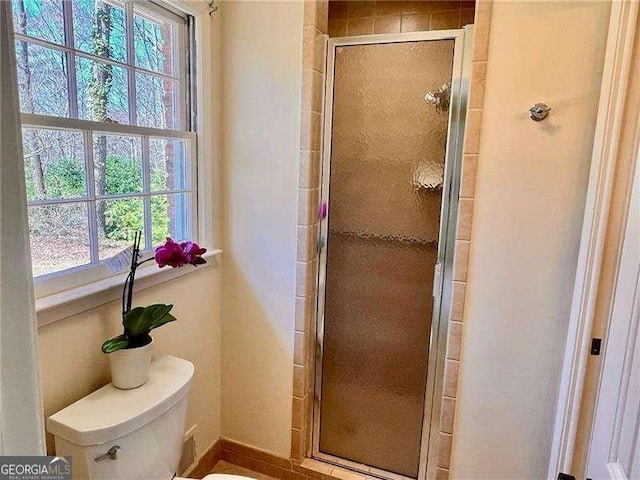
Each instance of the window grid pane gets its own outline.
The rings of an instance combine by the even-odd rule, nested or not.
[[[57,144],[84,157],[79,164],[78,159],[62,162],[63,168],[70,169],[70,175],[62,175],[73,180],[81,179],[85,195],[80,198],[38,198],[32,195],[28,202],[30,212],[37,212],[32,230],[32,241],[41,246],[34,254],[34,275],[49,275],[78,267],[97,266],[101,261],[127,247],[134,229],[140,227],[143,231],[145,249],[149,251],[164,239],[163,235],[169,235],[183,241],[191,236],[191,217],[194,207],[191,196],[188,149],[187,140],[173,137],[126,136],[121,138],[138,139],[141,146],[142,189],[137,192],[115,192],[108,187],[110,180],[105,178],[105,194],[101,196],[96,189],[96,139],[109,138],[109,134],[88,130],[48,130],[44,132],[57,132],[65,138],[49,142],[53,147]],[[169,173],[164,172],[165,189],[152,189],[150,144],[155,146],[156,163],[160,162],[159,149],[167,156],[174,155],[181,157],[179,161],[166,157],[162,160],[170,164],[178,163],[182,166]],[[79,237],[57,236],[54,243],[42,241],[42,235],[46,230],[45,226],[69,233],[69,225],[77,225]],[[131,176],[130,168],[136,161],[127,157],[122,161],[113,163],[107,174],[125,174]],[[49,247],[57,253],[52,258],[57,258],[64,270],[53,270],[50,264],[43,260]],[[128,148],[127,152],[107,147],[107,151],[120,151],[121,155],[127,156],[130,151],[135,158],[136,148]],[[26,125],[23,130],[30,132],[39,129]],[[78,226],[78,218],[86,219],[83,227]],[[77,145],[73,145],[69,138],[74,138]],[[73,181],[70,188],[79,187]],[[78,168],[84,172],[82,177]],[[56,179],[60,188],[60,179]]]
[[[119,122],[137,124],[135,76],[143,75],[147,83],[155,87],[172,85],[165,94],[171,107],[166,114],[171,116],[170,121],[154,123],[161,128],[183,128],[184,124],[181,113],[183,109],[182,103],[186,97],[186,84],[183,70],[176,67],[182,64],[177,56],[182,51],[178,49],[176,25],[168,20],[163,23],[169,26],[171,51],[169,61],[160,64],[163,68],[155,68],[150,64],[137,65],[133,54],[125,53],[135,51],[134,32],[134,17],[139,16],[139,12],[134,13],[133,3],[127,3],[126,9],[123,13],[125,24],[117,31],[120,41],[124,42],[121,55],[106,54],[101,51],[81,47],[88,42],[85,35],[78,46],[77,29],[74,23],[74,9],[70,2],[62,1],[61,16],[64,16],[64,31],[69,33],[60,34],[61,39],[58,43],[46,38],[40,38],[21,32],[16,25],[16,42],[26,42],[34,47],[45,48],[62,56],[66,65],[63,69],[66,86],[61,92],[66,92],[66,108],[63,115],[52,112],[34,110],[26,107],[21,102],[21,110],[25,113],[32,113],[75,118],[90,118],[86,115],[82,115],[83,109],[82,100],[77,97],[79,79],[74,68],[68,68],[77,63],[77,57],[86,59],[83,63],[89,62],[110,65],[127,76],[125,88],[128,92],[129,118],[123,122],[122,118],[111,118]],[[163,127],[164,123],[170,123],[171,127]],[[18,64],[19,70],[22,65],[19,58]],[[141,125],[150,125],[148,121]],[[186,25],[179,25],[182,30]],[[121,10],[112,4],[117,11]],[[13,0],[17,2],[24,0]]]
[[[148,251],[165,232],[178,237],[190,237],[195,207],[190,185],[191,139],[173,137],[170,130],[161,138],[138,135],[141,140],[141,188],[105,189],[104,194],[96,189],[96,153],[94,149],[95,138],[122,135],[100,133],[101,122],[113,120],[121,124],[142,125],[171,130],[182,129],[187,125],[182,114],[188,83],[183,79],[183,49],[179,47],[177,31],[187,27],[175,22],[133,7],[133,2],[126,2],[123,8],[110,3],[112,25],[108,35],[119,43],[102,50],[93,45],[85,27],[94,5],[60,1],[60,10],[53,25],[57,35],[44,34],[16,27],[16,54],[26,50],[28,58],[17,66],[36,71],[35,75],[56,79],[53,95],[40,105],[24,93],[27,82],[22,75],[22,96],[28,101],[20,103],[24,114],[51,115],[51,122],[30,126],[25,122],[25,129],[55,132],[57,117],[85,119],[96,123],[96,128],[65,125],[58,136],[71,136],[82,139],[66,149],[77,153],[51,157],[55,168],[70,170],[69,180],[80,180],[80,185],[57,184],[56,188],[79,187],[73,193],[82,197],[68,198],[58,192],[54,197],[31,195],[28,202],[30,211],[37,211],[34,233],[46,231],[41,226],[61,221],[76,225],[79,238],[55,249],[63,256],[67,254],[69,262],[63,259],[60,268],[49,270],[41,265],[33,273],[47,275],[99,264],[107,254],[115,253],[130,243],[126,230],[142,228]],[[153,167],[149,142],[160,143],[180,151],[174,158],[157,159]],[[135,19],[139,19],[151,50],[144,52],[146,56],[136,58]],[[136,160],[124,158],[111,163],[105,175],[121,173],[124,165],[135,169]],[[109,88],[101,90],[103,104],[97,116],[95,105],[89,105],[89,89],[100,90],[108,82]],[[136,82],[140,77],[150,89],[144,99],[135,94],[143,90]],[[101,83],[94,77],[101,72],[109,72],[110,76]],[[64,249],[80,245],[84,253],[70,253]],[[172,212],[179,212],[179,218],[160,218]],[[34,181],[34,169],[31,163],[31,186]],[[143,117],[139,120],[138,106],[142,108]],[[29,4],[33,0],[12,0]],[[80,12],[80,7],[88,7],[88,11]],[[112,241],[106,237],[107,233],[113,235]]]

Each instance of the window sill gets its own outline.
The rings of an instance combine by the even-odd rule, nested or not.
[[[42,327],[60,320],[121,298],[123,285],[128,272],[113,277],[55,294],[37,299],[36,305],[38,328]],[[134,292],[141,291],[159,284],[217,264],[217,257],[223,252],[218,249],[214,249],[204,254],[203,258],[208,262],[196,268],[160,268],[153,266],[142,268],[137,272]]]

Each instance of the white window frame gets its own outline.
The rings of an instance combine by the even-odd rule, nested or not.
[[[97,234],[91,232],[95,227],[95,211],[96,199],[93,182],[93,147],[92,134],[117,134],[137,136],[142,139],[143,176],[148,177],[149,158],[149,138],[185,140],[189,184],[188,189],[180,190],[154,191],[153,195],[176,193],[188,193],[191,199],[191,214],[188,220],[192,239],[201,243],[206,242],[198,207],[202,199],[198,171],[200,164],[197,153],[197,141],[194,122],[195,93],[190,75],[193,71],[192,50],[193,24],[185,13],[165,5],[161,7],[149,1],[136,2],[129,0],[111,0],[113,4],[125,9],[129,57],[132,57],[133,27],[134,14],[154,17],[154,13],[161,13],[161,19],[174,25],[175,54],[172,75],[167,75],[136,67],[134,58],[128,58],[125,63],[89,54],[75,49],[72,27],[72,6],[66,0],[63,5],[65,24],[65,41],[63,45],[16,33],[16,39],[55,50],[65,55],[69,71],[67,78],[69,101],[69,117],[59,117],[22,113],[21,118],[23,128],[55,129],[81,131],[84,136],[87,193],[83,197],[71,199],[29,201],[29,205],[69,204],[79,202],[89,206],[89,226],[91,246],[91,263],[36,277],[35,289],[38,311],[48,310],[90,293],[112,287],[113,280],[120,283],[99,261],[97,247]],[[128,83],[130,124],[107,123],[78,119],[77,86],[75,75],[75,57],[112,64],[126,70]],[[135,90],[135,75],[138,71],[145,74],[180,82],[176,96],[178,107],[174,113],[177,129],[160,129],[135,125],[136,113]],[[150,193],[148,178],[142,191],[126,195],[108,196],[103,198],[141,198],[145,204],[145,231],[150,232]],[[149,266],[144,277],[154,272],[158,267]],[[147,252],[151,246],[151,235],[147,235]]]

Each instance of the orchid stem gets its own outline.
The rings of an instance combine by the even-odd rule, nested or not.
[[[143,262],[138,263],[138,259],[140,255],[140,243],[142,236],[142,232],[138,230],[135,234],[131,262],[130,271],[125,282],[123,290],[123,319],[131,309],[136,268]]]
[[[149,258],[137,263],[137,267],[138,267],[143,264],[150,261],[151,261],[155,259],[153,256]]]

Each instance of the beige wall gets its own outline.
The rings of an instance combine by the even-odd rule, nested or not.
[[[224,271],[223,275],[222,432],[224,437],[260,448],[288,458],[290,454],[293,364],[297,201],[300,117],[301,67],[303,12],[303,2],[224,2],[219,6],[222,17],[223,188]]]
[[[208,267],[135,294],[134,304],[142,305],[162,302],[175,304],[173,312],[179,320],[154,331],[154,355],[169,354],[192,361],[195,365],[196,371],[190,398],[187,428],[197,425],[196,438],[199,456],[220,437],[220,293],[221,269],[213,258],[212,265]],[[110,381],[108,357],[101,352],[101,346],[104,340],[121,332],[120,302],[116,301],[38,329],[39,336],[45,415],[50,415],[92,392]],[[53,439],[48,435],[48,450],[53,451]]]
[[[484,112],[478,167],[462,353],[451,477],[458,479],[538,479],[546,477],[563,350],[570,307],[595,121],[608,21],[609,2],[495,2],[493,7]],[[528,106],[538,101],[548,102],[553,109],[547,122],[535,123],[526,116]]]

